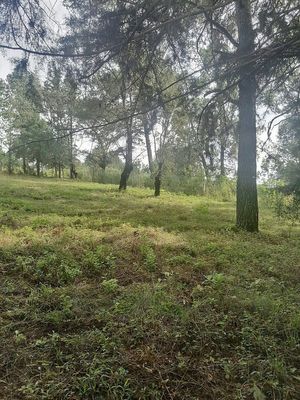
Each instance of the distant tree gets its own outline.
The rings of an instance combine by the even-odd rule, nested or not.
[[[22,166],[24,174],[28,172],[28,164],[30,163],[35,165],[37,175],[40,176],[42,170],[42,166],[48,164],[50,152],[49,150],[53,137],[52,132],[42,115],[43,111],[42,96],[42,87],[37,77],[32,73],[28,71],[25,64],[21,66],[17,64],[13,72],[8,78],[6,107],[3,115],[6,121],[6,145],[8,152],[8,172],[12,174],[12,163],[13,157],[22,160]]]
[[[267,169],[275,172],[275,177],[283,182],[284,182],[284,188],[286,192],[296,194],[300,198],[300,115],[296,115],[289,118],[281,124],[278,134],[278,139],[270,153],[266,161],[265,166]]]

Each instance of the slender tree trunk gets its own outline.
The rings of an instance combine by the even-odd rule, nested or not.
[[[238,155],[237,199],[237,216],[236,222],[238,227],[251,232],[258,232],[258,207],[257,190],[256,149],[256,79],[253,65],[248,64],[240,68],[239,99],[239,132]],[[239,36],[239,54],[242,56],[252,53],[255,47],[254,41],[255,39],[251,17],[251,9],[250,0],[236,0],[237,21]]]
[[[225,147],[223,143],[221,144],[220,159],[220,174],[222,177],[226,176],[225,163]]]
[[[12,175],[13,171],[12,158],[12,154],[10,150],[9,149],[8,156],[8,174],[11,175]]]
[[[70,171],[70,179],[74,179],[78,176],[77,175],[74,163],[73,144],[73,135],[72,130],[73,132],[73,120],[71,116],[70,125],[70,131],[69,142],[69,153]]]
[[[132,129],[133,123],[133,117],[131,117],[126,120],[126,154],[125,165],[123,171],[121,175],[119,187],[119,191],[126,190],[127,188],[127,183],[130,175],[133,169],[133,133]],[[126,86],[126,60],[123,60],[121,67],[123,70],[122,78],[121,91],[123,109],[126,110],[126,105],[128,97],[129,99],[131,108],[133,104],[132,101],[132,97],[130,91],[128,93]]]
[[[36,164],[37,176],[40,177],[41,169],[41,164],[39,160],[36,160]]]
[[[77,177],[77,173],[75,167],[76,166],[72,163],[70,167],[70,179],[76,179]]]
[[[60,180],[62,176],[62,169],[60,161],[58,164],[58,176]]]
[[[153,158],[151,145],[150,136],[150,131],[149,126],[146,120],[146,115],[145,118],[143,125],[144,125],[144,132],[146,147],[147,150],[148,164],[151,175],[153,172]]]
[[[161,181],[162,175],[163,163],[161,162],[159,162],[158,166],[158,170],[156,175],[155,178],[155,191],[154,195],[157,197],[161,196],[160,195],[161,189]]]
[[[100,182],[100,183],[105,184],[105,180],[106,166],[102,165],[104,166],[101,166]]]
[[[204,154],[201,154],[200,157],[201,161],[204,171],[206,179],[208,180],[210,176],[209,169],[209,168],[206,161]]]
[[[24,175],[28,174],[27,173],[26,159],[24,156],[22,159],[23,171]]]
[[[127,188],[127,183],[130,175],[133,169],[133,144],[132,123],[132,118],[130,118],[127,124],[127,129],[126,150],[126,157],[125,164],[120,180],[119,189],[120,191],[128,189]]]

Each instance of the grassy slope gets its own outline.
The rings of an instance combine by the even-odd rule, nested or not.
[[[232,231],[234,212],[233,204],[216,202],[208,199],[164,194],[161,199],[152,198],[150,191],[130,189],[127,194],[119,194],[115,187],[90,184],[0,177],[0,333],[1,337],[0,378],[0,397],[4,399],[189,399],[300,399],[300,316],[299,305],[300,297],[299,232],[293,231],[290,236],[287,228],[267,214],[262,215],[262,233],[254,235]]]

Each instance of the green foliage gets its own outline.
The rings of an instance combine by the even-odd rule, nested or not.
[[[300,220],[300,200],[299,196],[294,193],[289,194],[285,192],[283,184],[278,183],[276,188],[272,188],[264,187],[262,193],[264,198],[268,205],[274,212],[276,216],[282,219],[289,221],[293,223]]]
[[[291,194],[289,195],[280,194],[276,196],[276,197],[274,206],[276,214],[280,217],[285,219],[292,220],[300,221],[300,200],[296,196]]]
[[[149,271],[154,271],[156,267],[157,260],[156,258],[156,254],[153,248],[151,247],[151,243],[147,242],[147,239],[145,238],[144,237],[140,246],[140,251],[143,258],[143,260],[145,267]]]
[[[83,266],[85,270],[86,274],[91,276],[105,273],[108,270],[114,267],[115,261],[115,256],[111,253],[110,249],[102,245],[101,246],[97,246],[95,250],[89,250],[85,252],[82,262]]]
[[[80,267],[76,263],[71,257],[50,252],[42,255],[37,258],[18,256],[16,260],[16,267],[25,277],[38,284],[46,284],[58,286],[73,282],[81,273]]]
[[[226,279],[223,273],[216,273],[206,276],[206,282],[207,284],[211,284],[217,287],[220,287],[224,283]]]
[[[119,287],[118,280],[116,279],[111,279],[109,280],[103,280],[101,284],[101,286],[105,293],[110,294],[116,293],[118,291]]]

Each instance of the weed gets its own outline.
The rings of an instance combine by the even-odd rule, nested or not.
[[[140,246],[140,251],[143,258],[143,262],[146,269],[151,272],[155,271],[156,267],[157,259],[156,254],[154,250],[146,239],[144,237]]]
[[[102,245],[97,247],[95,250],[89,250],[85,252],[82,262],[86,275],[91,276],[96,275],[107,272],[107,270],[112,269],[115,265],[115,260],[116,258],[110,250],[110,249]]]
[[[109,279],[111,280],[106,280],[102,281],[101,286],[105,293],[109,294],[113,294],[117,292],[119,288],[119,285],[117,279]]]
[[[0,310],[1,328],[0,397],[9,400],[20,398],[33,400],[70,399],[144,400],[251,399],[297,400],[300,392],[299,347],[300,328],[299,305],[300,300],[299,287],[299,225],[281,219],[280,223],[264,206],[261,213],[262,233],[254,235],[231,229],[234,218],[234,204],[230,201],[232,186],[230,182],[216,183],[224,187],[218,196],[227,202],[218,201],[217,197],[198,197],[163,193],[160,199],[153,198],[152,191],[145,189],[130,189],[121,196],[115,186],[66,181],[10,178],[0,176],[1,185],[0,270]]]

